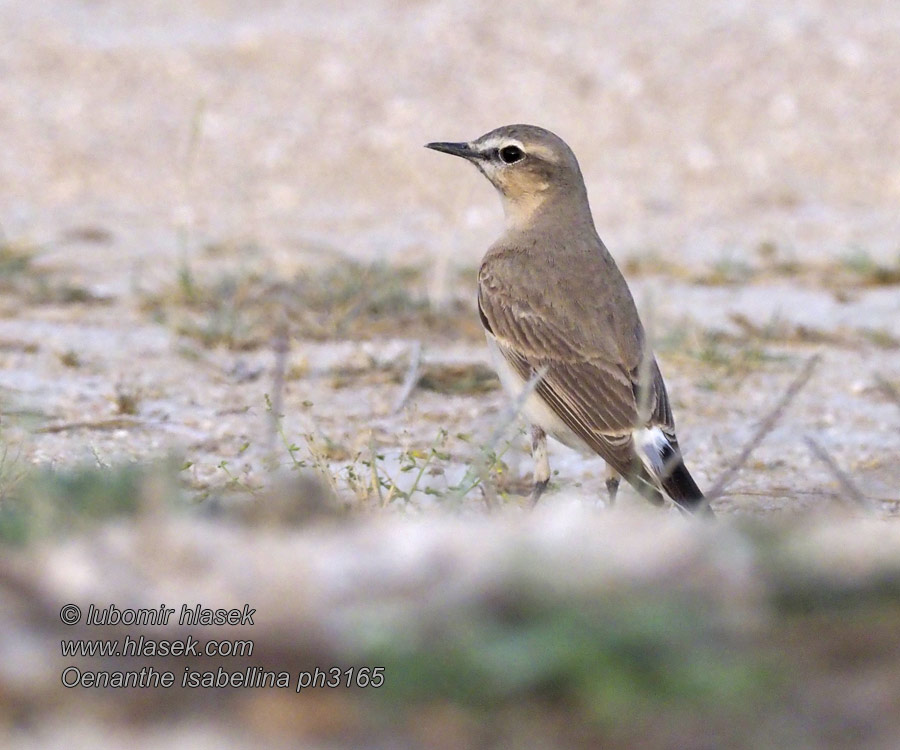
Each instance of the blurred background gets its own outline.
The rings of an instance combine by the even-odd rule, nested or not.
[[[192,3],[47,0],[35,3],[0,2],[3,36],[0,99],[2,219],[6,235],[53,238],[73,225],[99,221],[116,235],[102,255],[109,264],[164,258],[174,251],[170,226],[189,222],[203,236],[251,239],[288,253],[292,246],[318,243],[363,257],[411,257],[452,252],[475,262],[497,229],[499,207],[488,186],[470,170],[420,149],[430,139],[467,140],[502,124],[527,121],[554,130],[571,144],[583,166],[601,235],[620,258],[651,248],[679,260],[698,261],[765,242],[784,244],[811,257],[833,256],[857,245],[882,258],[897,254],[900,141],[896,4],[871,0],[849,4],[829,0],[729,2],[536,2],[527,8],[507,2],[233,2],[208,0]]]
[[[900,442],[900,5],[887,0],[510,2],[242,2],[226,0],[0,0],[0,730],[11,748],[79,747],[542,748],[900,747],[898,490]],[[719,499],[720,526],[695,530],[674,513],[650,512],[627,490],[614,513],[603,510],[603,464],[552,447],[553,485],[536,513],[525,512],[530,466],[525,428],[513,418],[489,368],[474,306],[475,268],[502,224],[501,207],[489,184],[470,167],[421,147],[432,140],[466,140],[515,121],[547,126],[572,145],[584,172],[598,230],[629,280],[666,375],[688,464],[704,488],[718,480],[771,408],[814,355],[819,363]],[[221,663],[292,671],[332,665],[386,666],[386,689],[295,693],[274,690],[114,691],[62,690],[60,638],[185,637],[184,629],[62,627],[58,608],[69,602],[127,607],[255,605],[260,623],[243,631],[204,631],[203,637],[253,637],[259,660]],[[141,669],[148,660],[86,659],[83,669]],[[155,660],[157,669],[203,668],[202,661]]]

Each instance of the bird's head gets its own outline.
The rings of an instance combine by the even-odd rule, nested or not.
[[[495,129],[470,142],[435,142],[427,144],[427,148],[461,157],[471,162],[481,171],[500,193],[508,220],[514,225],[527,220],[551,198],[569,199],[577,203],[586,202],[584,183],[578,163],[572,151],[564,141],[553,133],[540,127],[528,125],[510,125]]]

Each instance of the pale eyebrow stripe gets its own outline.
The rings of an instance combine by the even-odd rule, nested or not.
[[[540,145],[534,145],[525,153],[530,153],[538,156],[544,160],[553,163],[558,163],[558,156],[552,150]]]
[[[512,138],[500,137],[494,137],[486,141],[485,141],[480,144],[483,149],[488,150],[501,147],[502,146],[514,145],[521,149],[522,151],[527,153],[527,150],[522,142]]]

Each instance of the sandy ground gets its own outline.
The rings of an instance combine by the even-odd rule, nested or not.
[[[839,490],[834,475],[813,458],[802,436],[816,436],[864,494],[890,514],[897,508],[900,410],[877,385],[900,378],[899,212],[900,90],[896,85],[900,8],[889,2],[693,2],[537,3],[526,14],[516,3],[279,3],[69,2],[0,3],[0,222],[7,251],[27,256],[27,269],[10,273],[0,328],[0,377],[7,453],[25,465],[134,460],[174,452],[193,464],[184,474],[199,491],[265,483],[274,465],[291,466],[290,455],[272,437],[265,403],[276,359],[270,340],[249,348],[210,346],[180,332],[178,303],[147,305],[148,297],[176,287],[179,270],[189,266],[201,286],[227,274],[290,279],[312,267],[375,260],[427,268],[425,291],[433,307],[458,298],[471,309],[474,264],[500,228],[500,206],[487,183],[466,166],[420,148],[429,139],[467,139],[505,122],[524,121],[549,126],[569,141],[582,162],[600,234],[624,267],[657,340],[689,463],[704,487],[712,483],[811,354],[823,355],[814,376],[718,505],[726,513],[817,507]],[[459,480],[501,421],[505,402],[498,391],[450,396],[419,390],[397,416],[392,414],[411,346],[420,339],[425,363],[483,363],[487,359],[478,337],[409,335],[400,327],[369,341],[291,339],[282,408],[284,433],[308,461],[305,433],[333,443],[330,468],[340,479],[369,448],[381,452],[386,470],[403,465],[403,452],[426,453],[443,427],[448,455],[422,485],[444,489]],[[602,465],[557,448],[555,497],[602,498]],[[503,457],[515,477],[528,473],[523,437]],[[416,492],[409,505],[423,508],[438,501]],[[395,369],[396,378],[369,378],[378,367]]]

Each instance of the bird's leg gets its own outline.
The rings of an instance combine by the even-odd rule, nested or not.
[[[537,425],[532,425],[531,431],[532,443],[532,451],[534,462],[534,483],[531,495],[532,505],[536,505],[549,482],[550,476],[550,470],[545,431]]]
[[[607,477],[605,482],[608,494],[608,506],[611,507],[615,505],[616,498],[620,482],[620,475],[611,467],[607,465]]]

